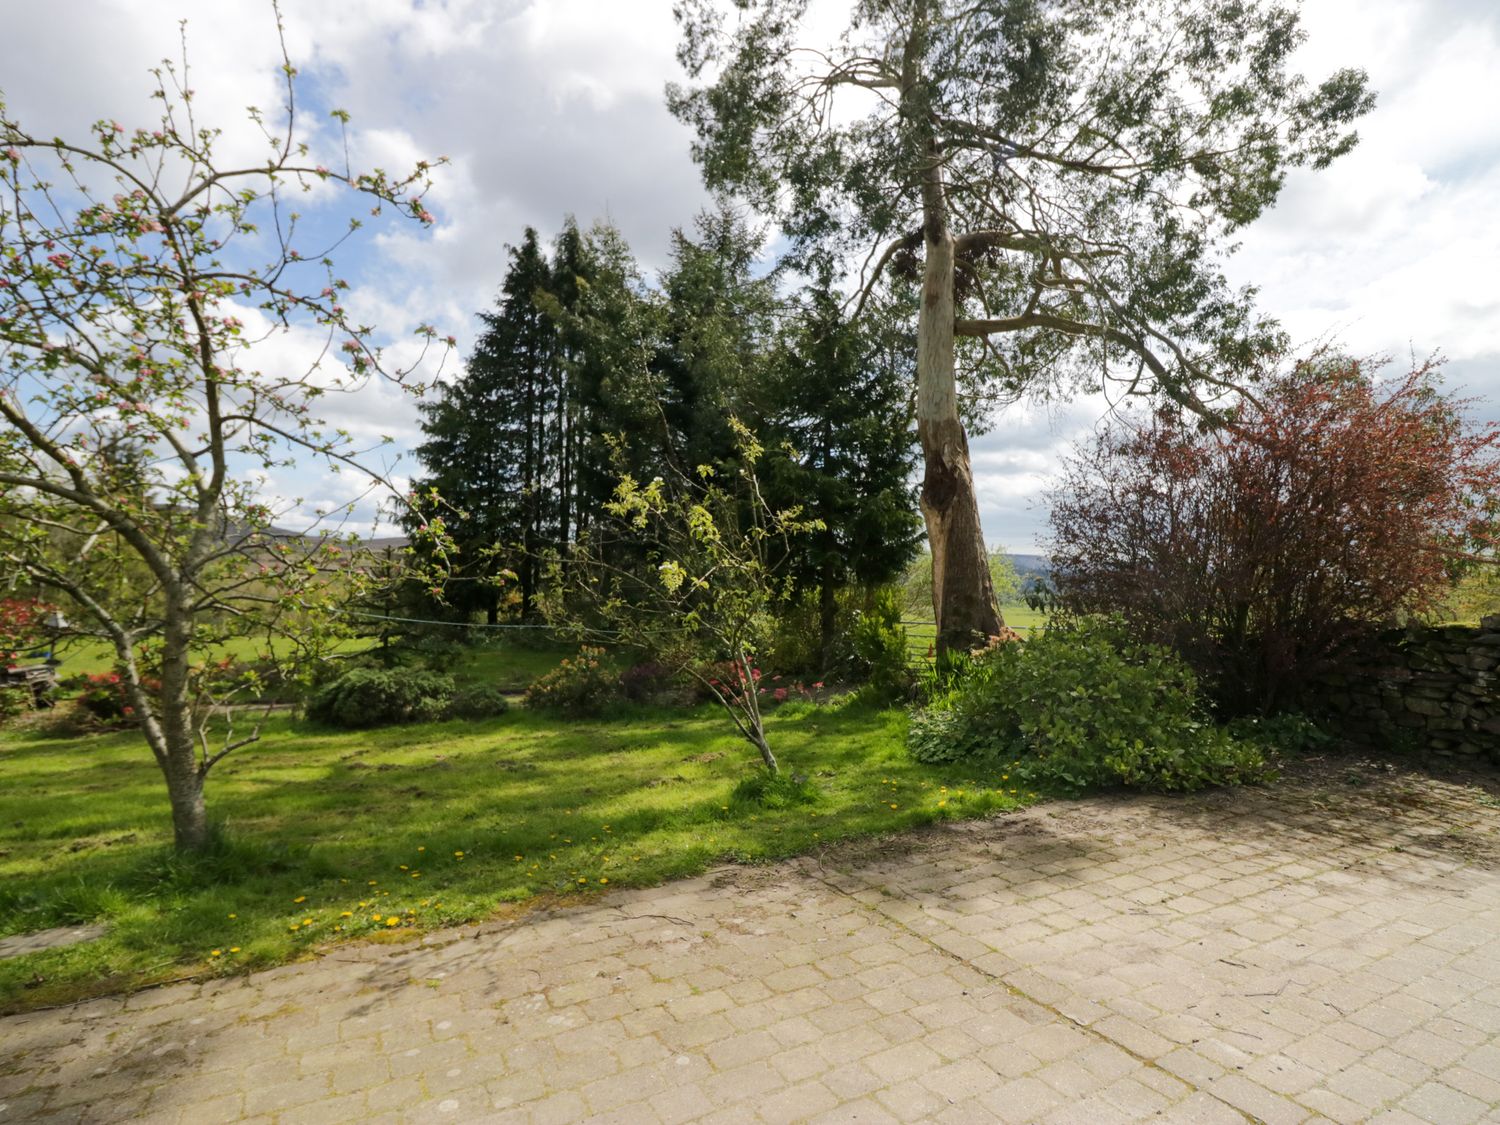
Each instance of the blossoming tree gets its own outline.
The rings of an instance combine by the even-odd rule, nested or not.
[[[186,61],[153,70],[161,117],[150,129],[99,120],[85,140],[35,136],[0,103],[0,555],[8,585],[23,584],[67,605],[84,630],[109,642],[136,721],[166,779],[178,848],[199,849],[211,839],[203,786],[212,765],[247,740],[209,717],[227,714],[213,656],[229,638],[279,636],[315,646],[329,634],[328,598],[359,586],[365,573],[330,532],[289,536],[272,531],[279,512],[259,496],[256,476],[314,457],[333,471],[360,470],[371,488],[382,488],[381,473],[364,469],[353,437],[315,414],[317,402],[385,377],[399,380],[444,347],[431,328],[420,328],[420,357],[403,372],[383,363],[374,329],[352,319],[330,255],[363,221],[343,214],[338,231],[326,234],[330,195],[430,224],[428,162],[401,176],[317,163],[299,138],[294,70],[282,47],[285,112],[274,122],[253,108],[249,114],[267,142],[262,158],[225,163],[214,156],[219,132],[196,121]],[[307,365],[257,368],[258,357],[313,341]],[[317,209],[309,220],[290,206],[305,192]]]

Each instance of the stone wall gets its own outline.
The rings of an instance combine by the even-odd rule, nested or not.
[[[1350,738],[1455,756],[1482,757],[1500,766],[1500,615],[1484,618],[1478,626],[1451,625],[1409,628],[1385,633],[1367,646],[1344,672],[1322,677],[1310,695],[1316,709],[1332,714],[1337,731]]]

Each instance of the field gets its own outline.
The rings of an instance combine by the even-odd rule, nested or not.
[[[755,862],[801,852],[844,838],[1014,807],[1032,799],[993,777],[917,765],[903,751],[905,715],[846,703],[792,703],[771,716],[769,734],[789,773],[808,778],[810,791],[758,797],[740,784],[752,775],[753,755],[714,710],[627,710],[605,721],[564,721],[518,710],[494,720],[411,726],[356,733],[329,731],[282,715],[271,719],[262,741],[225,760],[209,778],[210,808],[225,828],[224,843],[210,856],[189,860],[172,855],[164,785],[140,738],[130,732],[61,739],[36,728],[0,733],[0,936],[89,921],[108,925],[106,937],[87,944],[0,961],[0,1011],[34,1007],[186,976],[230,974],[298,959],[338,941],[394,939],[543,902],[669,879],[725,861]],[[498,649],[489,655],[500,675],[519,658]],[[526,661],[555,660],[555,654],[525,653]]]

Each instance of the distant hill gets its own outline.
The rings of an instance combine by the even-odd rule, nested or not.
[[[1034,576],[1043,577],[1051,573],[1050,562],[1046,556],[1035,554],[1019,554],[1013,553],[1009,555],[1017,572],[1023,579]]]

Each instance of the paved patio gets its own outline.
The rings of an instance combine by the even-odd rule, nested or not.
[[[1272,789],[1181,798],[1092,799],[841,850],[766,869],[731,869],[650,891],[615,893],[538,920],[438,934],[424,946],[345,948],[314,962],[231,981],[176,986],[0,1021],[0,1121],[279,1122],[753,1122],[1115,1122],[1500,1122],[1500,801],[1474,787],[1405,776],[1371,765],[1339,765]]]

